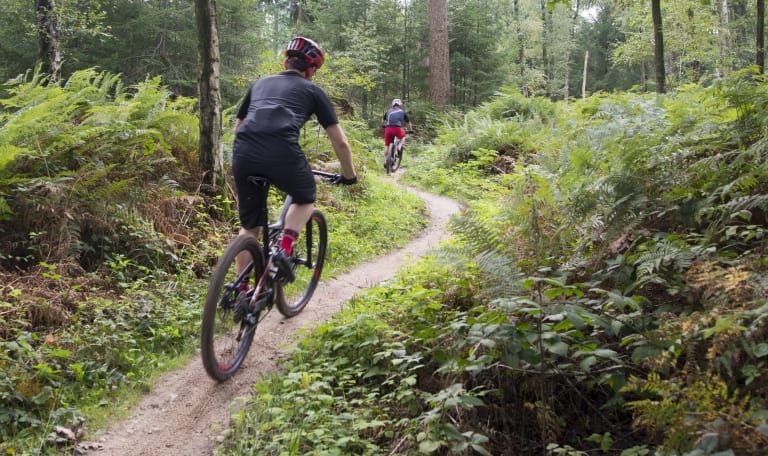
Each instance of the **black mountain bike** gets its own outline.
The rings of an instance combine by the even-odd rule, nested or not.
[[[210,377],[220,382],[228,379],[237,371],[244,361],[252,344],[256,328],[274,306],[286,317],[293,317],[303,310],[312,296],[319,282],[327,251],[327,225],[323,213],[316,208],[293,248],[291,256],[295,277],[294,281],[287,283],[277,273],[277,268],[273,266],[272,257],[278,246],[286,212],[293,199],[288,194],[277,222],[262,229],[262,240],[247,234],[239,235],[229,244],[218,261],[208,287],[203,313],[201,333],[201,354],[204,367]],[[313,170],[314,174],[329,182],[336,181],[340,175]],[[247,258],[247,267],[238,274],[234,260],[241,255]],[[266,178],[251,176],[249,182],[268,188],[271,184]]]

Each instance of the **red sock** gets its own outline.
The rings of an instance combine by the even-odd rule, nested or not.
[[[284,229],[282,235],[280,247],[287,255],[291,254],[294,243],[297,238],[299,233],[289,229]]]

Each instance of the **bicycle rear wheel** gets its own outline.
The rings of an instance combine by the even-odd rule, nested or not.
[[[252,343],[259,314],[254,315],[250,307],[250,297],[257,281],[262,276],[264,265],[262,249],[257,239],[249,235],[240,235],[226,248],[219,260],[209,284],[204,307],[201,331],[201,355],[204,368],[210,377],[220,382],[228,379],[239,369],[246,357]],[[238,276],[235,266],[235,259],[239,254],[247,257],[249,266]],[[238,292],[242,283],[247,283],[248,292]]]
[[[401,151],[402,153],[401,146],[402,148],[400,141],[394,145],[392,152],[391,167],[391,172],[395,172],[400,168],[402,156]]]
[[[295,270],[295,280],[287,284],[276,284],[275,304],[279,312],[288,318],[294,316],[303,310],[311,298],[319,282],[327,251],[327,225],[324,215],[319,210],[315,210],[300,237],[294,246],[292,256]]]
[[[386,170],[387,174],[394,172],[393,167],[394,163],[395,147],[395,142],[393,141],[394,142],[387,147],[389,147],[387,156],[390,157],[386,159]]]

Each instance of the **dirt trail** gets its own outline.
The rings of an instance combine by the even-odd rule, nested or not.
[[[116,455],[189,456],[212,455],[216,437],[226,428],[230,416],[251,393],[251,386],[265,374],[277,371],[276,361],[281,355],[281,349],[288,344],[299,329],[327,320],[335,313],[341,310],[349,299],[360,290],[371,287],[389,277],[404,265],[425,254],[442,240],[447,239],[446,225],[451,215],[459,211],[459,205],[452,200],[402,187],[402,191],[411,191],[420,196],[427,204],[431,219],[427,228],[416,236],[406,247],[356,267],[345,275],[321,282],[311,302],[301,314],[291,319],[286,319],[274,310],[258,328],[253,346],[243,366],[233,378],[223,384],[217,384],[206,375],[199,356],[194,356],[186,366],[165,375],[141,401],[128,419],[113,426],[94,440],[81,444],[79,453],[95,456]]]

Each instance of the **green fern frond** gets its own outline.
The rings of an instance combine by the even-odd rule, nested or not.
[[[718,207],[728,214],[734,214],[752,210],[758,208],[764,210],[768,210],[768,195],[764,194],[760,194],[756,195],[747,195],[736,198]]]
[[[661,234],[655,239],[644,242],[637,247],[637,253],[632,255],[628,258],[635,268],[635,272],[638,285],[649,283],[667,284],[681,282],[681,275],[702,255],[703,249],[697,245],[691,245],[682,237],[675,235],[667,235]]]
[[[7,98],[0,101],[5,110],[4,122],[0,126],[0,148],[6,164],[0,170],[0,195],[16,195],[13,199],[4,199],[17,218],[6,217],[0,230],[19,234],[19,238],[4,240],[35,249],[41,257],[54,260],[57,255],[81,255],[81,260],[92,264],[107,251],[124,248],[117,233],[127,228],[121,224],[138,222],[136,218],[118,217],[113,208],[120,206],[130,210],[139,204],[169,195],[179,184],[173,176],[179,174],[172,150],[196,150],[190,138],[197,138],[197,124],[193,102],[182,97],[173,97],[155,77],[124,91],[119,76],[90,69],[75,73],[62,85],[45,85],[34,76],[11,87]],[[157,234],[143,224],[132,231],[147,237],[146,249],[163,250],[153,244]],[[30,232],[45,233],[34,246],[23,237]],[[157,258],[157,253],[145,254],[140,257]],[[47,226],[39,226],[37,220],[46,220]]]
[[[484,252],[499,252],[503,250],[502,235],[504,229],[504,225],[499,217],[500,212],[497,208],[487,205],[477,206],[461,215],[453,218],[450,223],[450,229],[458,239],[472,246],[472,250],[476,254]]]

